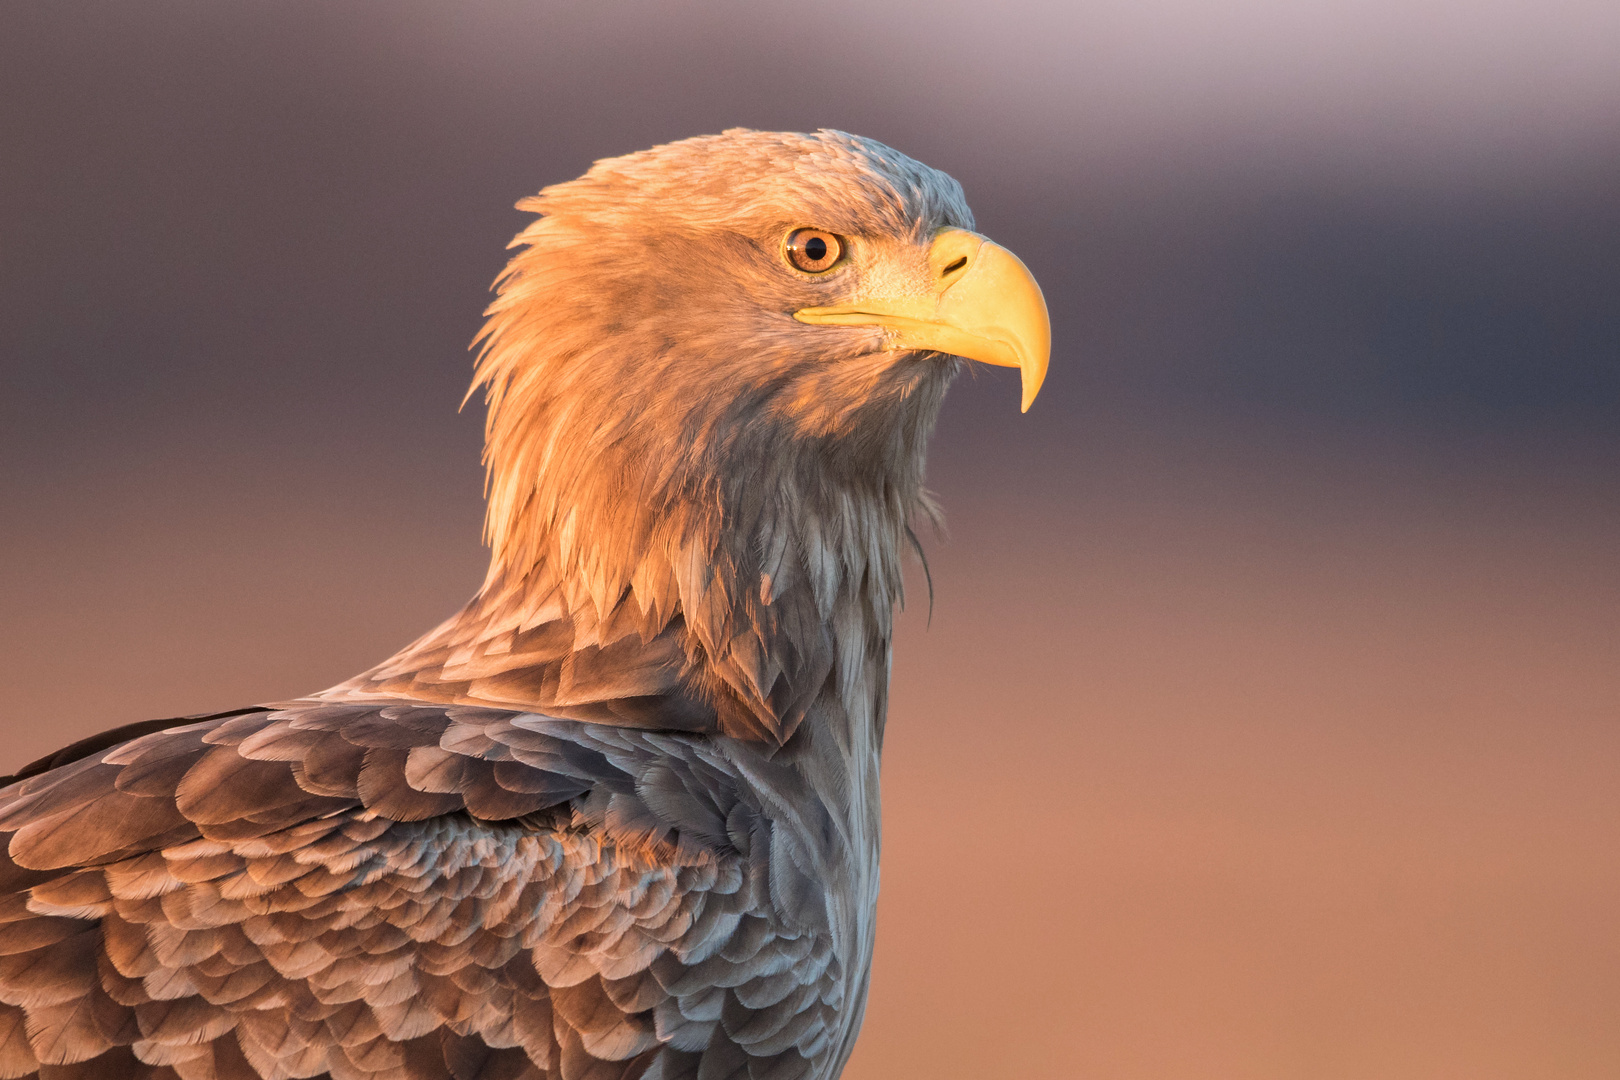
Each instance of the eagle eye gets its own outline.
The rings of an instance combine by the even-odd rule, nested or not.
[[[785,245],[785,258],[794,268],[807,273],[818,274],[828,271],[838,263],[843,253],[843,242],[838,236],[824,230],[809,228],[801,228],[793,231],[787,238]]]

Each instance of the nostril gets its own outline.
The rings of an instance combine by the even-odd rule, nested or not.
[[[942,276],[948,276],[966,265],[968,260],[966,256],[962,256],[946,267],[942,272]]]

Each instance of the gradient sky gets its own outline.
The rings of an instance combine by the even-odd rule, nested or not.
[[[1019,417],[1015,375],[983,371],[954,389],[930,461],[951,536],[928,543],[938,597],[930,627],[920,579],[900,632],[886,763],[885,889],[869,1025],[848,1075],[1054,1078],[1609,1078],[1620,1068],[1620,313],[1620,6],[1595,1],[1153,3],[205,3],[7,5],[0,10],[0,733],[12,764],[110,724],[284,698],[326,686],[377,660],[457,607],[481,578],[479,408],[457,413],[487,287],[524,218],[510,204],[607,156],[726,127],[841,128],[878,138],[959,177],[986,232],[1021,255],[1043,283],[1055,318],[1052,376],[1032,412]]]

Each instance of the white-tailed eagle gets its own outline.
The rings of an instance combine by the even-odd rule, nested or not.
[[[1050,333],[1041,291],[1016,257],[979,235],[956,182],[878,143],[829,130],[806,136],[736,130],[606,161],[518,205],[541,215],[518,236],[482,333],[475,385],[486,393],[490,571],[477,596],[455,617],[360,677],[299,700],[118,728],[25,767],[0,790],[0,1078],[99,1080],[539,1080],[792,1080],[838,1076],[861,1024],[872,952],[879,846],[879,770],[894,614],[912,516],[931,512],[922,485],[925,443],[960,358],[1020,367],[1026,409],[1045,375]]]

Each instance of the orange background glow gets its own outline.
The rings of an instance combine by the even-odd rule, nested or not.
[[[844,128],[884,140],[961,178],[986,232],[1023,257],[1047,290],[1056,342],[1046,391],[1020,418],[1015,373],[983,371],[954,388],[930,462],[951,535],[927,542],[937,595],[931,623],[920,570],[899,633],[886,757],[884,882],[871,1008],[849,1077],[1201,1080],[1596,1080],[1620,1075],[1620,164],[1620,8],[1608,3],[1156,3],[641,5],[204,3],[12,5],[0,20],[0,756],[8,767],[111,724],[285,698],[326,686],[377,660],[454,609],[480,581],[479,409],[454,412],[471,370],[466,351],[524,195],[608,155],[723,127]]]

